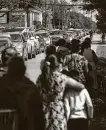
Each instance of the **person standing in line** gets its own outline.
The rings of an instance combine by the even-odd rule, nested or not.
[[[72,89],[66,89],[64,95],[64,104],[66,117],[68,124],[67,122],[67,126],[68,130],[88,130],[89,126],[89,122],[93,119],[93,105],[89,94],[87,90],[88,89],[84,89],[80,91],[70,90]],[[77,80],[79,80],[79,75],[78,71],[74,70],[74,71],[70,73],[70,76]]]
[[[72,47],[71,54],[67,55],[65,58],[64,62],[64,66],[66,66],[70,72],[74,70],[77,70],[79,73],[79,81],[84,84],[86,83],[86,76],[88,73],[88,63],[87,59],[83,56],[79,54],[81,51],[81,47],[79,43],[79,40],[73,39],[72,42]]]
[[[88,33],[90,34],[90,39],[92,40],[93,35],[93,31],[92,30]]]
[[[51,54],[55,54],[56,53],[56,49],[55,45],[49,45],[51,46],[47,46],[46,50],[46,54],[45,59],[41,60],[40,67],[41,71],[42,69],[46,59],[48,59],[48,58]]]
[[[86,38],[84,42],[82,43],[83,45],[83,55],[87,60],[89,64],[91,69],[90,68],[89,74],[92,78],[93,79],[93,83],[92,88],[97,89],[98,87],[97,82],[96,69],[96,64],[98,63],[98,59],[95,52],[91,49],[91,42],[90,38]]]
[[[50,55],[46,61],[45,62],[44,66],[43,66],[41,75],[38,78],[36,84],[40,92],[40,94],[43,104],[43,109],[45,116],[45,130],[67,130],[67,124],[64,111],[64,106],[63,97],[66,86],[67,87],[71,89],[75,89],[80,91],[81,90],[84,88],[84,85],[71,78],[68,77],[58,71],[59,67],[59,63],[57,57],[54,55]]]
[[[1,60],[0,73],[0,77],[2,77],[6,72],[7,74],[8,67],[7,66],[8,62],[12,57],[17,56],[17,52],[15,48],[13,47],[8,47],[4,49],[1,54]]]
[[[8,109],[12,108],[16,110],[18,116],[17,129],[20,130],[44,130],[44,124],[45,126],[44,119],[44,115],[42,107],[42,103],[41,101],[39,92],[36,86],[30,79],[25,76],[26,68],[25,64],[24,63],[23,58],[16,56],[14,56],[10,58],[8,57],[10,56],[9,54],[7,58],[7,53],[4,54],[6,54],[6,60],[8,61],[7,68],[8,68],[7,73],[3,75],[0,79],[0,106]],[[13,99],[11,100],[10,96],[11,97],[12,95]],[[5,51],[7,52],[7,50]],[[4,56],[5,58],[5,55]],[[9,58],[9,61],[8,59]]]

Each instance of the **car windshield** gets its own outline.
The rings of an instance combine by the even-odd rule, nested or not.
[[[17,34],[11,34],[11,38],[12,42],[21,42],[22,40],[21,35]]]
[[[43,37],[47,37],[50,36],[46,33],[41,33],[36,35],[40,36],[39,35]]]
[[[55,35],[60,34],[64,34],[64,31],[54,31],[49,34],[51,35]]]
[[[0,47],[3,46],[4,46],[9,42],[6,40],[0,40]]]

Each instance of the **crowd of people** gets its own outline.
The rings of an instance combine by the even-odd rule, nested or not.
[[[79,40],[75,39],[71,40],[71,44],[67,44],[64,39],[59,39],[55,45],[51,45],[47,47],[46,52],[46,57],[42,60],[40,65],[41,73],[38,77],[35,85],[30,79],[25,76],[26,71],[26,67],[22,58],[17,56],[17,53],[15,49],[10,47],[5,49],[2,53],[2,59],[3,67],[0,73],[0,105],[2,109],[13,109],[17,111],[18,119],[18,130],[88,130],[90,122],[93,118],[93,106],[92,101],[90,96],[92,92],[91,91],[92,88],[95,92],[98,88],[97,84],[97,80],[95,72],[95,67],[98,61],[97,57],[95,53],[91,48],[91,42],[90,38],[86,38],[82,44],[81,44]]]

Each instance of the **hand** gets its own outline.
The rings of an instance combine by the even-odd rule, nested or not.
[[[88,126],[92,125],[91,124],[91,120],[88,120]]]

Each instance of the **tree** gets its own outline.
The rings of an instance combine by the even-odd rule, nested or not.
[[[83,14],[77,13],[73,11],[67,13],[70,13],[66,15],[70,16],[69,17],[69,22],[68,20],[69,24],[71,21],[71,26],[69,26],[69,28],[74,27],[72,28],[80,29],[84,28],[85,29],[91,29],[95,30],[96,28],[96,23],[94,22],[89,18],[84,16]]]
[[[106,0],[83,0],[86,2],[84,3],[88,3],[83,7],[83,9],[89,10],[88,11],[96,9],[98,11],[97,20],[97,26],[101,31],[103,34],[102,41],[104,41],[106,30]],[[72,0],[72,1],[76,1],[75,0]],[[80,0],[76,0],[77,1],[78,1]],[[91,2],[89,3],[87,2]]]

